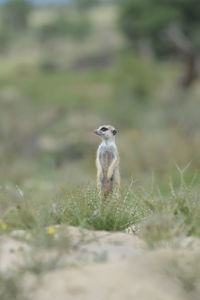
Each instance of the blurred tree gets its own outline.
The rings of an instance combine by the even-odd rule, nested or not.
[[[31,3],[27,0],[7,0],[3,5],[3,19],[4,25],[13,28],[11,29],[16,29],[21,30],[26,29],[28,25],[28,18],[31,11],[32,7]]]
[[[90,8],[95,5],[100,1],[96,0],[74,0],[73,2],[78,9],[82,10]]]
[[[0,54],[5,53],[8,47],[10,41],[10,37],[9,32],[6,31],[6,28],[5,30],[1,28],[0,31]]]
[[[75,38],[79,39],[85,37],[90,32],[91,28],[89,20],[84,14],[80,16],[76,16],[76,14],[62,14],[60,13],[56,19],[49,23],[43,25],[39,27],[38,34],[39,38],[42,43],[52,39],[54,38],[61,37],[72,36],[70,37]]]
[[[127,0],[123,1],[121,0],[120,5],[121,9],[120,14],[120,25],[131,43],[135,43],[148,46],[151,45],[156,55],[160,57],[171,55],[172,53],[176,53],[183,58],[183,61],[185,65],[185,72],[181,80],[182,86],[187,87],[196,79],[198,74],[197,69],[197,51],[200,47],[200,21],[199,17],[200,7],[200,0]]]

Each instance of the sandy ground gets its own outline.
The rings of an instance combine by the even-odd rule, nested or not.
[[[38,277],[36,275],[28,274],[22,279],[24,291],[27,300],[68,300],[72,299],[89,300],[127,300],[131,299],[142,300],[199,300],[200,290],[200,278],[194,277],[194,281],[191,289],[187,289],[187,280],[191,280],[193,274],[190,276],[192,270],[190,267],[194,260],[199,258],[200,248],[200,240],[188,238],[179,241],[176,247],[165,247],[164,249],[148,250],[143,241],[134,235],[121,232],[114,233],[110,233],[103,231],[88,231],[73,227],[62,227],[58,226],[55,233],[57,239],[64,234],[70,235],[73,250],[63,254],[61,258],[62,263],[65,267],[46,272]],[[27,235],[22,231],[16,231],[7,236],[1,236],[0,241],[0,272],[12,272],[13,269],[26,263],[27,256],[31,255],[31,246],[24,241],[19,240],[19,236]],[[45,259],[50,258],[52,253],[46,252],[41,254]],[[177,264],[178,268],[173,271],[173,264]]]

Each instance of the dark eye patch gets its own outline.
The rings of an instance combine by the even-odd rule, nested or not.
[[[108,130],[108,128],[104,127],[103,128],[102,126],[101,131],[105,131],[104,132]]]

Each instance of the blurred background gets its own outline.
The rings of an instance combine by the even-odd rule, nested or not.
[[[162,186],[167,185],[171,177],[175,184],[179,182],[179,169],[188,168],[185,177],[190,184],[198,174],[200,163],[200,118],[199,114],[200,94],[199,67],[200,31],[200,2],[193,0],[109,0],[62,0],[48,1],[8,0],[0,2],[0,181],[2,185],[18,185],[21,189],[46,190],[51,191],[57,185],[63,185],[95,183],[95,153],[100,140],[93,132],[100,124],[112,124],[118,129],[117,142],[121,156],[121,172],[124,183],[142,178],[142,182],[155,180]]]

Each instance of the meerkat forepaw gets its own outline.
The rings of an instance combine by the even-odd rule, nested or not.
[[[107,176],[107,180],[111,180],[113,176],[113,173],[112,172],[108,172]]]

